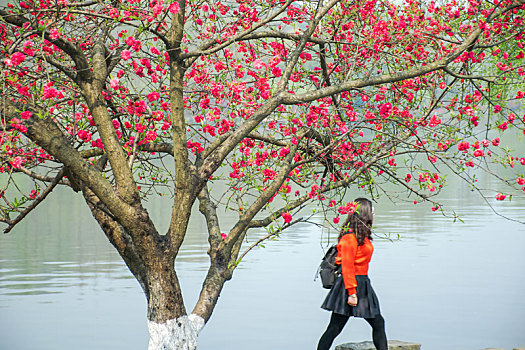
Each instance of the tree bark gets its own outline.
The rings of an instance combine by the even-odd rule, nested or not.
[[[150,335],[149,350],[192,350],[196,349],[197,343],[197,337],[205,322],[203,318],[194,314],[188,316],[185,309],[179,283],[174,267],[174,260],[158,254],[154,261],[149,261],[147,268],[147,286],[149,291],[148,302],[148,328]]]

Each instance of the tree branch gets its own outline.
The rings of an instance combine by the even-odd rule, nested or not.
[[[101,200],[86,186],[82,186],[82,192],[86,202],[93,216],[107,237],[110,242],[117,250],[130,270],[139,282],[145,293],[148,299],[149,293],[146,275],[146,268],[144,262],[136,248],[132,238],[126,231],[115,219],[109,212]]]
[[[224,160],[237,145],[244,138],[251,132],[269,115],[281,104],[281,95],[280,95],[269,98],[266,103],[256,110],[254,114],[238,128],[233,132],[211,152],[209,152],[207,157],[198,168],[198,177],[203,181],[207,181],[209,178],[217,169]]]
[[[272,183],[267,188],[250,206],[242,215],[232,229],[224,242],[224,244],[230,247],[238,240],[243,231],[245,231],[253,218],[277,191],[288,176],[290,171],[292,168],[292,162],[296,153],[302,138],[304,135],[304,131],[298,133],[298,142],[290,148],[290,151],[283,160],[283,164],[279,170]]]
[[[13,220],[8,220],[8,227],[4,231],[5,234],[9,233],[15,225],[25,218],[28,214],[38,206],[53,190],[56,186],[61,180],[64,175],[64,168],[62,168],[54,179],[48,187],[44,190],[42,194],[35,199],[32,203]]]
[[[337,4],[341,0],[330,0],[330,2],[316,13],[315,16],[309,24],[309,25],[291,56],[284,70],[281,78],[277,85],[277,93],[285,90],[288,84],[291,75],[296,65],[300,55],[309,39],[316,30],[318,25],[321,20],[330,9]]]
[[[41,29],[33,28],[43,35],[45,39],[55,45],[67,54],[74,62],[79,76],[83,79],[87,79],[90,74],[88,62],[81,49],[73,43],[62,38],[52,39],[47,31]],[[0,19],[8,23],[16,26],[22,28],[27,24],[31,28],[31,22],[23,16],[9,13],[1,9],[0,10]]]
[[[0,108],[3,119],[8,122],[15,117],[19,117],[19,112],[16,110],[28,110],[32,112],[33,116],[26,120],[23,120],[23,124],[28,129],[26,136],[67,167],[77,175],[97,196],[103,200],[106,206],[112,208],[113,213],[123,219],[128,216],[133,212],[129,206],[125,204],[118,198],[109,182],[94,167],[84,160],[81,154],[70,144],[68,140],[52,120],[48,118],[40,119],[35,116],[39,114],[27,105],[21,106],[17,106],[6,100],[6,104],[0,103]]]
[[[107,75],[106,57],[107,53],[105,46],[102,42],[97,42],[93,49],[93,78],[91,82],[81,81],[81,87],[92,115],[105,148],[110,163],[112,167],[119,194],[128,204],[139,203],[139,193],[131,171],[128,166],[126,156],[119,142],[110,116],[102,95],[102,91],[104,86]]]
[[[218,39],[213,39],[204,44],[197,50],[187,53],[181,54],[179,59],[183,60],[189,58],[193,58],[186,63],[186,67],[190,67],[193,63],[198,57],[211,54],[221,50],[227,47],[233,43],[237,41],[243,40],[246,36],[260,28],[270,22],[286,10],[289,5],[293,3],[293,0],[287,0],[287,2],[282,5],[281,8],[264,20],[259,22],[255,25],[236,35],[230,38],[223,43],[215,47],[211,48],[215,44],[219,43]]]
[[[380,76],[354,80],[337,85],[327,87],[311,92],[295,95],[289,93],[281,92],[282,98],[281,102],[287,105],[296,104],[313,101],[327,96],[331,96],[343,92],[363,88],[369,86],[381,85],[391,83],[408,79],[423,75],[434,71],[446,68],[449,63],[453,61],[458,57],[466,50],[472,47],[483,32],[482,28],[477,28],[465,39],[463,43],[456,48],[454,52],[438,60],[419,67],[415,67],[404,71],[392,74],[384,74]],[[487,23],[489,23],[500,15],[524,4],[525,0],[519,0],[506,7],[497,10],[488,17]]]
[[[457,73],[453,71],[447,67],[444,67],[443,70],[444,71],[455,78],[469,80],[480,80],[485,81],[489,83],[495,83],[496,79],[488,79],[487,77],[483,76],[465,75]]]

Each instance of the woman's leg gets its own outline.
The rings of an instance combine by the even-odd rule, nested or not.
[[[382,316],[379,315],[374,318],[365,318],[366,321],[371,325],[372,329],[373,341],[375,346],[377,350],[388,350],[387,339],[385,329],[385,322]]]
[[[329,325],[324,333],[321,337],[318,345],[317,350],[329,350],[333,342],[337,335],[339,335],[344,327],[350,316],[341,315],[341,314],[332,313]]]

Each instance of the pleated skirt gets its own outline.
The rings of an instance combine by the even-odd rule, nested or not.
[[[342,275],[340,274],[337,278],[334,284],[328,293],[321,307],[326,310],[339,314],[350,316],[365,318],[374,318],[380,314],[380,308],[379,301],[372,287],[370,280],[367,275],[356,275],[357,286],[356,291],[358,302],[354,308],[347,303],[348,297],[348,292],[345,288]]]

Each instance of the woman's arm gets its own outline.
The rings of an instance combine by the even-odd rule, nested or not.
[[[356,237],[350,233],[343,236],[339,242],[338,245],[339,252],[341,253],[341,258],[342,272],[345,288],[348,292],[349,295],[355,294],[357,285],[355,274],[355,260],[357,251],[358,243]]]

